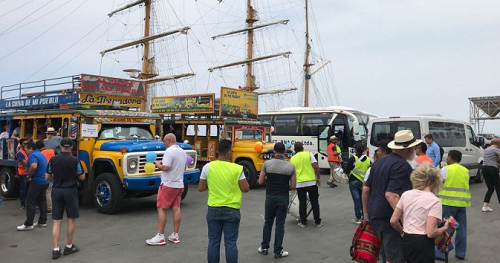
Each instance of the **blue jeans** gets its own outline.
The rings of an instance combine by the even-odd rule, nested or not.
[[[362,207],[362,201],[361,197],[362,193],[362,187],[363,183],[360,180],[356,179],[357,180],[353,180],[349,181],[349,187],[354,204],[354,211],[356,219],[361,219],[363,214]]]
[[[459,227],[456,229],[454,246],[455,248],[455,255],[458,257],[464,257],[465,259],[467,244],[467,226],[466,207],[456,207],[443,205],[442,214],[443,218],[447,218],[453,216],[455,220],[459,223]],[[435,251],[436,253],[436,257],[443,258],[445,257],[444,253],[439,252],[436,247]],[[451,232],[451,226],[449,231],[447,232]]]
[[[26,175],[21,175],[23,176],[18,176],[20,184],[20,193],[19,197],[21,205],[21,206],[26,207],[26,199],[28,184]]]
[[[261,248],[268,249],[271,237],[273,223],[276,219],[275,233],[274,254],[280,254],[283,248],[282,246],[284,235],[285,220],[286,218],[289,201],[289,197],[287,193],[286,195],[267,195],[265,203],[265,221],[263,229],[263,239],[261,244]]]
[[[222,233],[224,233],[224,242],[226,258],[227,263],[238,263],[238,253],[237,242],[239,231],[239,226],[241,217],[240,210],[227,207],[208,207],[206,218],[208,229],[208,238],[209,240],[207,252],[207,257],[208,263],[219,263],[220,259],[220,245],[222,237]]]

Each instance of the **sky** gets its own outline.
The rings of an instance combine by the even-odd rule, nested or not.
[[[313,70],[326,61],[332,61],[317,75],[312,75],[316,85],[311,94],[311,106],[341,105],[385,116],[397,116],[421,114],[437,114],[463,120],[469,120],[469,97],[498,96],[498,85],[500,81],[500,33],[500,2],[491,0],[475,1],[452,0],[432,1],[412,1],[310,0],[311,43],[313,48],[315,63]],[[110,18],[106,14],[129,1],[119,0],[50,0],[0,0],[0,86],[87,73],[115,77],[127,77],[123,69],[140,67],[140,48],[133,47],[123,52],[114,52],[101,56],[99,51],[141,36],[142,19],[139,7],[115,15]],[[189,34],[166,38],[155,46],[155,52],[163,55],[155,61],[164,73],[177,74],[195,71],[196,77],[172,82],[158,88],[158,95],[176,95],[200,93],[218,93],[221,86],[237,87],[244,84],[244,68],[238,67],[210,73],[206,68],[246,58],[246,34],[212,40],[212,36],[244,27],[245,1],[189,0],[159,0],[155,12],[158,17],[154,30],[191,26]],[[258,63],[255,70],[258,84],[264,89],[298,87],[299,91],[263,97],[259,103],[259,111],[301,105],[303,97],[302,74],[304,39],[303,1],[295,0],[255,1],[254,7],[259,13],[260,24],[283,19],[291,19],[287,25],[274,26],[256,33],[256,54],[267,54],[292,50],[291,58],[276,58],[269,64]],[[485,121],[483,133],[500,134],[500,120]]]

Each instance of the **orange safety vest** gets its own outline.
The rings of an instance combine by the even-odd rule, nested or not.
[[[55,156],[55,151],[52,149],[45,149],[40,152],[45,156],[45,157],[48,163],[51,159],[51,158]]]
[[[327,148],[327,154],[328,162],[340,162],[339,155],[340,147],[334,144],[335,143],[330,143]]]
[[[24,164],[20,159],[18,162],[17,171],[18,175],[27,175],[27,169],[26,164]],[[18,151],[18,154],[20,151],[23,155],[25,159],[24,159],[27,163],[28,159],[28,155],[25,152],[25,151],[21,149],[21,150]]]
[[[424,162],[427,162],[431,164],[431,165],[433,164],[433,160],[428,157],[427,155],[423,154],[421,155],[414,158],[414,159],[418,165],[419,165]]]

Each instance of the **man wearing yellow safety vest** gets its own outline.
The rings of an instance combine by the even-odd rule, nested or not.
[[[289,161],[295,166],[296,172],[296,189],[299,200],[299,208],[300,222],[297,224],[301,227],[306,227],[308,214],[306,213],[307,207],[307,196],[308,196],[311,204],[316,227],[321,227],[320,209],[318,200],[319,196],[318,187],[321,184],[318,163],[312,153],[305,151],[301,142],[295,142],[294,147],[295,154]]]
[[[363,144],[358,143],[354,146],[355,150],[355,154],[350,157],[346,166],[346,173],[349,174],[349,187],[354,204],[355,219],[351,219],[351,223],[360,224],[363,215],[362,204],[362,189],[365,175],[370,165],[370,158],[363,154],[365,149]]]
[[[327,183],[331,188],[338,187],[335,183],[334,172],[334,170],[340,166],[341,158],[341,151],[340,147],[337,142],[337,137],[334,135],[329,138],[330,143],[327,148],[327,157],[330,168],[330,177]]]
[[[220,244],[223,232],[227,263],[238,263],[238,253],[237,242],[241,217],[240,212],[242,192],[249,192],[249,185],[244,174],[242,166],[231,162],[232,152],[232,141],[225,139],[219,141],[218,148],[218,160],[210,162],[203,167],[198,187],[198,191],[202,192],[208,190],[208,195],[206,219],[208,227],[208,236],[207,263],[218,263],[220,260]]]
[[[471,194],[469,190],[469,170],[458,163],[461,161],[462,153],[456,150],[452,150],[448,153],[447,162],[448,165],[441,169],[441,174],[444,181],[442,190],[439,193],[443,208],[442,214],[443,218],[449,218],[451,215],[460,224],[456,231],[455,240],[455,255],[457,259],[464,260],[466,254],[467,240],[467,226],[466,207],[471,206]],[[445,255],[437,250],[436,251],[436,258],[440,260],[444,259]]]

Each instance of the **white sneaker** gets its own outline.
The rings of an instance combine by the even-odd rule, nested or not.
[[[24,225],[18,226],[17,225],[17,230],[20,231],[24,231],[33,230],[34,228],[34,226],[27,226],[23,224]]]
[[[164,236],[165,235],[160,234],[156,234],[153,238],[146,240],[146,243],[149,245],[154,246],[161,245],[165,245],[166,243]]]
[[[180,239],[179,238],[177,233],[177,235],[172,232],[168,237],[168,240],[176,244],[179,243],[180,243]]]
[[[482,207],[482,212],[491,212],[494,210],[488,206],[485,207]]]
[[[351,219],[351,223],[355,224],[359,224],[357,225],[361,224],[361,219]]]
[[[306,225],[301,223],[300,221],[298,224],[298,226],[299,226],[303,228],[307,226]]]
[[[283,250],[280,252],[282,253],[276,254],[273,256],[278,259],[278,258],[287,257],[289,254],[287,251]]]
[[[46,227],[47,226],[46,222],[45,224],[40,224],[37,222],[36,221],[33,225],[33,227]]]

